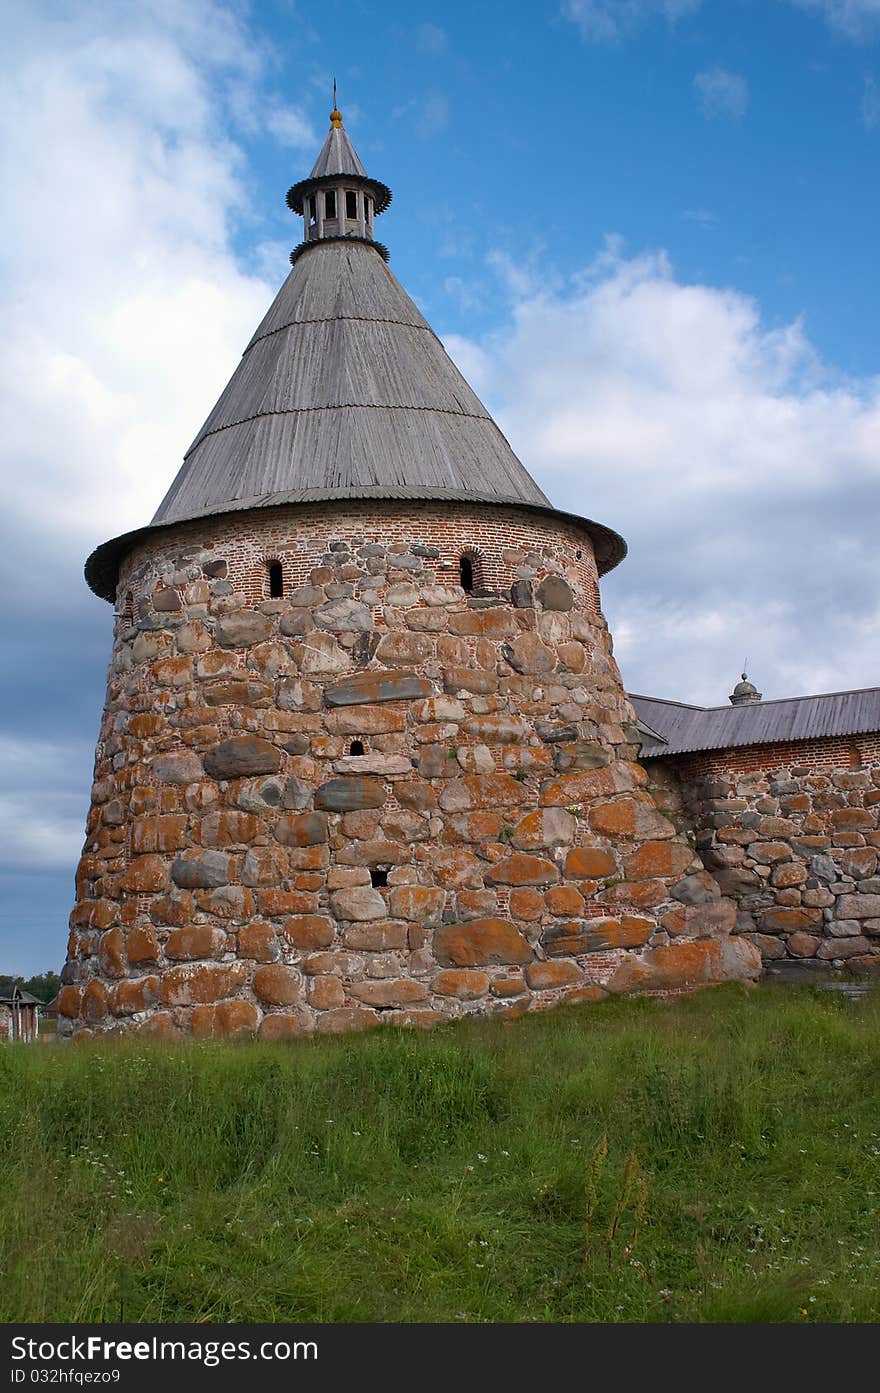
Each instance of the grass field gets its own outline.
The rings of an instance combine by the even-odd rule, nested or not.
[[[728,987],[674,1000],[616,1000],[503,1022],[464,1024],[427,1034],[392,1031],[276,1046],[147,1047],[143,1045],[7,1047],[0,1050],[0,1320],[69,1321],[869,1321],[880,1315],[880,996],[856,1002],[809,990]]]

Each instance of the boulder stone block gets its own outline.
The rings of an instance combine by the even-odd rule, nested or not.
[[[263,1004],[269,1006],[281,1006],[297,1004],[302,996],[302,981],[300,973],[294,968],[278,963],[259,966],[254,972],[253,987],[255,993]]]
[[[426,1000],[429,994],[427,985],[409,978],[403,978],[349,983],[347,989],[349,995],[367,1006],[380,1009],[399,1007]]]
[[[758,919],[762,931],[766,933],[788,933],[807,930],[821,925],[823,917],[821,909],[808,907],[785,907],[775,906],[760,912]]]
[[[310,951],[329,948],[334,940],[334,927],[330,918],[325,915],[309,914],[291,915],[283,922],[282,933],[289,943],[301,950]]]
[[[364,1029],[377,1025],[380,1021],[380,1016],[376,1011],[362,1006],[349,1006],[323,1012],[317,1019],[316,1030],[322,1034],[337,1034]]]
[[[121,890],[133,894],[162,892],[169,887],[169,869],[167,863],[161,856],[148,854],[134,857],[129,863],[120,878],[119,885]]]
[[[254,735],[242,735],[222,742],[209,751],[204,758],[205,771],[212,779],[225,780],[277,773],[281,764],[281,754],[277,747],[264,739]]]
[[[224,964],[212,962],[200,962],[177,966],[165,972],[161,984],[161,999],[167,1006],[186,1006],[214,1002],[232,995],[246,983],[247,967],[242,961]]]
[[[191,1027],[193,1035],[198,1038],[215,1038],[219,1039],[246,1038],[254,1035],[260,1022],[260,1012],[252,1002],[240,999],[234,999],[208,1004],[195,1005],[191,1014]]]
[[[279,955],[279,948],[274,927],[271,923],[260,920],[254,920],[239,929],[237,940],[238,955],[243,958],[265,963],[274,961]]]
[[[327,842],[329,834],[327,818],[324,812],[305,812],[303,813],[285,813],[277,821],[274,829],[276,838],[284,847],[306,847],[320,845]]]
[[[646,841],[624,858],[623,865],[624,874],[628,880],[648,879],[658,877],[672,877],[681,875],[689,868],[694,856],[692,849],[685,843],[669,841]]]
[[[315,793],[315,803],[317,808],[335,812],[349,812],[357,810],[381,807],[386,801],[387,795],[384,783],[376,778],[350,776],[331,779],[318,787]]]
[[[223,615],[217,622],[217,641],[222,647],[243,648],[265,642],[272,637],[274,626],[271,617],[252,610],[238,610]]]
[[[155,756],[148,765],[150,777],[159,783],[178,784],[183,785],[200,781],[204,778],[204,771],[201,760],[197,754],[191,751],[178,751]]]
[[[577,831],[577,819],[562,807],[549,807],[528,813],[516,823],[510,838],[511,845],[519,851],[535,851],[571,845]]]
[[[166,941],[165,948],[166,957],[172,960],[198,960],[218,957],[223,951],[226,945],[226,935],[224,931],[206,923],[192,925],[171,930]]]
[[[231,858],[225,852],[214,850],[200,853],[195,851],[187,852],[175,859],[171,869],[171,878],[177,886],[185,890],[217,888],[228,884],[231,873]]]
[[[493,866],[487,878],[494,884],[518,886],[536,885],[549,885],[559,880],[559,870],[553,862],[544,858],[524,853],[515,853]]]
[[[378,890],[371,887],[354,887],[334,892],[331,896],[331,905],[336,918],[346,921],[368,921],[387,918],[387,903]]]
[[[880,918],[880,893],[865,893],[863,894],[849,894],[841,895],[837,904],[836,914],[838,918],[858,920]]]
[[[130,1016],[149,1009],[157,1002],[159,990],[159,979],[155,974],[137,979],[128,978],[115,983],[109,994],[109,1004],[111,1013],[118,1017]]]
[[[389,899],[389,907],[393,917],[431,926],[436,925],[439,921],[445,905],[446,895],[442,889],[413,885],[401,885],[392,888]]]
[[[85,1021],[92,1023],[100,1022],[106,1017],[108,1010],[108,991],[104,982],[97,978],[92,978],[86,985],[82,994],[80,1009],[80,1013]]]
[[[313,1028],[307,1013],[301,1011],[285,1012],[270,1013],[264,1016],[259,1027],[259,1039],[267,1041],[276,1041],[294,1038],[299,1038],[309,1035]]]
[[[457,969],[446,969],[435,976],[431,985],[434,992],[440,995],[467,1001],[480,999],[488,993],[490,985],[490,979],[487,973],[479,970]]]
[[[153,965],[158,959],[159,946],[155,931],[150,925],[142,924],[134,926],[126,931],[125,938],[125,953],[128,963],[132,966]]]
[[[576,846],[567,854],[565,864],[565,875],[567,879],[580,880],[601,879],[616,875],[616,864],[611,853],[603,849],[584,846]]]
[[[635,915],[622,915],[618,918],[597,918],[573,921],[548,927],[542,935],[541,941],[546,953],[552,957],[569,957],[617,948],[632,948],[644,945],[656,927],[653,920]]]
[[[562,577],[554,575],[548,575],[540,583],[537,588],[536,595],[538,602],[543,609],[548,610],[567,612],[573,608],[574,599],[571,587]]]
[[[355,951],[389,951],[406,949],[408,945],[408,935],[407,924],[402,920],[385,920],[350,923],[344,933],[345,948]]]
[[[431,696],[435,689],[431,681],[412,672],[366,672],[357,675],[342,683],[324,689],[324,702],[331,707],[340,707],[371,703],[419,699]]]
[[[660,814],[649,797],[645,794],[636,793],[607,802],[596,803],[589,811],[589,822],[594,831],[609,837],[626,836],[650,839],[673,838],[676,832],[674,824]]]
[[[490,965],[523,964],[532,961],[534,954],[526,938],[511,921],[498,918],[479,918],[462,923],[443,926],[435,931],[433,945],[434,958],[444,967],[477,967]]]
[[[534,632],[526,632],[519,635],[509,644],[505,644],[502,649],[505,659],[516,672],[527,675],[540,675],[552,673],[556,666],[556,656],[552,649]]]
[[[640,956],[629,955],[623,959],[606,986],[611,993],[695,988],[730,980],[754,980],[760,973],[762,964],[759,950],[742,936],[719,940],[707,939],[678,942],[648,950]]]
[[[526,982],[530,989],[538,991],[552,990],[570,986],[583,981],[583,973],[574,961],[557,961],[535,962],[526,965],[524,972]]]

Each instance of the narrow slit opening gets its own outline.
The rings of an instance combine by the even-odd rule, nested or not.
[[[459,562],[460,584],[466,593],[473,593],[474,586],[473,562],[471,557],[467,555],[462,555]]]
[[[269,588],[270,598],[283,598],[283,569],[281,561],[273,561],[268,564]]]

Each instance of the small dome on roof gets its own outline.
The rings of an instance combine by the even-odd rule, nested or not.
[[[752,704],[761,701],[762,695],[748,679],[745,671],[741,675],[741,681],[737,683],[729,698],[730,702],[734,705]]]

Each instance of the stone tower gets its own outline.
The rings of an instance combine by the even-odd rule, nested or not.
[[[657,808],[637,759],[640,736],[612,654],[597,581],[626,554],[622,539],[603,525],[553,509],[391,272],[373,226],[392,198],[388,187],[366,174],[336,112],[311,175],[290,189],[287,203],[306,225],[289,274],[150,524],[99,546],[85,565],[91,589],[115,605],[115,637],[59,1012],[67,1033],[141,1031],[165,1036],[294,1035],[345,1030],[386,1019],[421,1025],[473,1013],[509,1013],[626,990],[671,990],[759,972],[756,949],[731,933],[736,915],[673,822]]]

